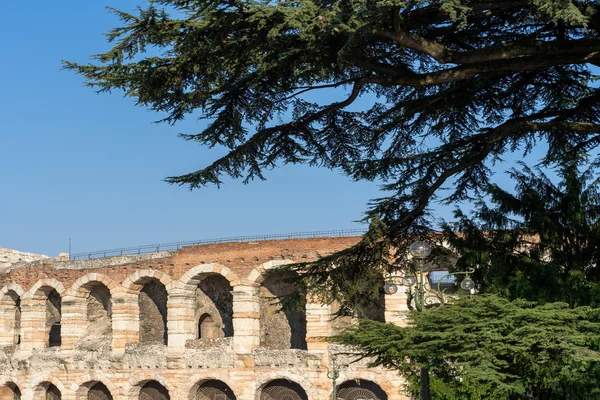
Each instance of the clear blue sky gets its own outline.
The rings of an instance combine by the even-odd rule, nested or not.
[[[239,181],[228,182],[219,190],[211,188],[191,192],[184,188],[170,186],[161,181],[164,177],[186,173],[206,165],[221,154],[178,139],[177,132],[199,132],[202,122],[191,119],[175,126],[151,123],[160,117],[135,105],[119,93],[97,95],[89,88],[84,87],[80,76],[60,69],[62,59],[85,62],[90,55],[109,49],[102,34],[119,23],[104,7],[109,5],[129,12],[142,0],[77,0],[35,1],[12,1],[3,3],[4,22],[0,26],[0,36],[4,39],[0,67],[2,86],[0,93],[0,246],[50,255],[68,251],[68,239],[72,238],[73,252],[79,252],[173,241],[270,233],[283,233],[314,230],[356,228],[369,199],[380,195],[374,183],[353,183],[335,171],[305,167],[284,167],[267,174],[268,181],[244,185]],[[440,216],[448,216],[448,208],[439,207]]]
[[[368,199],[378,195],[376,185],[351,182],[337,172],[305,167],[287,167],[270,172],[267,181],[244,185],[238,181],[227,182],[221,189],[209,188],[193,192],[161,182],[164,177],[188,172],[205,165],[220,154],[177,139],[176,133],[200,131],[201,122],[190,120],[174,126],[153,123],[159,116],[136,106],[118,93],[98,95],[83,86],[81,77],[59,68],[61,59],[85,62],[89,55],[108,49],[102,34],[119,22],[104,9],[107,5],[130,11],[140,2],[136,0],[77,0],[45,1],[35,0],[31,2],[12,1],[3,3],[4,22],[0,26],[0,37],[4,38],[0,67],[2,85],[0,96],[0,247],[54,255],[68,250],[68,239],[72,238],[73,252],[173,241],[255,234],[361,227],[354,222],[359,219]]]

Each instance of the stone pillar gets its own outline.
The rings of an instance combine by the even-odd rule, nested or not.
[[[331,306],[322,304],[318,300],[312,296],[307,296],[306,303],[306,339],[308,351],[327,351],[328,347],[328,343],[324,339],[332,335],[330,321],[331,323]]]
[[[63,296],[61,303],[62,314],[61,317],[61,349],[66,350],[71,350],[75,349],[76,344],[79,339],[84,333],[87,327],[87,299],[85,298],[73,296]]]
[[[398,288],[397,293],[390,295],[385,293],[385,322],[401,326],[406,326],[406,314],[408,310],[407,297],[407,293],[408,287],[400,285],[400,280],[396,278],[394,281]]]
[[[260,345],[260,314],[259,291],[259,285],[252,283],[244,283],[233,287],[233,323],[234,335],[233,339],[234,351],[239,354],[247,354]]]
[[[33,349],[42,349],[46,347],[48,340],[46,328],[46,306],[44,298],[23,298],[21,304],[22,313],[21,318],[21,324],[23,336],[21,343],[21,350],[23,354],[30,354]]]
[[[10,304],[0,304],[0,346],[9,346],[15,344],[15,323],[16,305]],[[17,334],[21,334],[18,331]]]
[[[169,354],[183,354],[186,342],[191,339],[195,339],[195,318],[196,304],[195,293],[182,289],[179,288],[170,290],[167,306],[168,350]]]
[[[138,294],[133,292],[125,292],[116,292],[112,297],[112,314],[113,344],[112,342],[113,353],[120,354],[125,353],[125,344],[139,341],[139,313]]]

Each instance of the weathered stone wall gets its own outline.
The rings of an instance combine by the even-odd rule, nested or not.
[[[4,271],[11,268],[14,264],[21,263],[28,263],[33,261],[40,260],[48,259],[50,257],[43,255],[37,254],[17,251],[12,249],[0,248],[0,271]]]
[[[163,387],[173,400],[194,399],[197,392],[227,388],[238,400],[257,400],[262,390],[270,390],[282,379],[300,388],[308,400],[330,399],[332,383],[327,377],[327,368],[332,368],[332,357],[341,350],[323,340],[332,334],[332,308],[307,299],[305,312],[280,313],[272,298],[287,294],[291,289],[278,273],[268,273],[271,269],[286,263],[315,260],[356,243],[359,238],[324,238],[253,243],[235,243],[185,248],[175,253],[84,261],[59,261],[54,259],[15,264],[0,274],[0,388],[19,388],[24,400],[43,399],[47,391],[54,386],[66,400],[88,399],[90,394],[101,394],[108,391],[114,399],[138,399],[142,389]],[[366,361],[356,364],[343,359],[338,384],[359,379],[371,382],[382,390],[390,400],[406,399],[402,392],[402,379],[391,371],[367,368]],[[385,296],[385,317],[391,321],[403,321],[394,316],[403,309],[402,296]],[[199,319],[209,314],[221,332],[215,337],[198,338]],[[48,347],[49,320],[60,323],[61,347]],[[17,299],[20,303],[20,326],[16,322]],[[20,345],[13,342],[17,333],[22,339]]]

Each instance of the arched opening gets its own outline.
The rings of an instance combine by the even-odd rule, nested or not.
[[[45,400],[61,400],[61,393],[59,389],[54,385],[50,383],[46,389],[45,394]]]
[[[291,381],[283,379],[279,379],[270,382],[264,386],[261,392],[260,400],[308,400],[306,393],[300,385]]]
[[[212,316],[208,314],[204,314],[199,318],[198,329],[199,335],[198,339],[212,339],[222,337],[222,330],[217,324],[214,320]]]
[[[57,347],[61,346],[61,320],[62,316],[61,305],[61,298],[58,292],[53,288],[46,287],[46,288],[41,289],[46,295],[46,299],[45,303],[46,307],[46,321],[45,325],[47,334],[47,347]]]
[[[280,300],[295,290],[292,283],[286,281],[291,275],[278,272],[267,273],[260,289],[260,345],[265,348],[272,349],[307,349],[306,336],[306,318],[305,303],[300,304],[298,309],[282,311]]]
[[[1,323],[6,336],[3,333],[2,341],[2,345],[18,345],[21,341],[21,298],[15,291],[9,290],[4,295],[0,304],[1,316],[2,320]]]
[[[168,337],[167,324],[167,307],[168,295],[165,287],[158,279],[150,278],[144,285],[139,294],[139,333],[140,343],[145,344],[167,344]]]
[[[198,385],[197,389],[192,397],[193,400],[236,400],[236,396],[228,385],[221,381],[217,380],[208,380],[199,385]]]
[[[101,382],[97,382],[90,387],[87,393],[87,400],[114,400],[108,388]]]
[[[198,322],[198,331],[196,337],[200,339],[209,338],[233,337],[233,302],[232,289],[228,280],[220,275],[210,275],[200,281],[196,290],[196,319]]]
[[[112,345],[112,303],[110,291],[105,285],[99,282],[90,282],[82,287],[85,292],[87,325],[85,330],[78,340],[77,345],[80,349],[106,350],[110,350]]]
[[[20,400],[21,398],[21,394],[20,390],[17,385],[11,382],[0,388],[0,400]]]
[[[145,384],[142,387],[139,394],[139,400],[170,400],[170,396],[167,389],[162,385],[156,381],[150,381]]]
[[[355,380],[347,381],[340,385],[337,390],[337,400],[387,400],[388,398],[387,394],[382,390],[380,386],[373,382],[367,380],[357,379]]]

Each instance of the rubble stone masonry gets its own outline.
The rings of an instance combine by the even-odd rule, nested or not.
[[[0,249],[0,382],[0,399],[49,400],[171,399],[250,400],[324,400],[332,398],[333,383],[328,374],[334,363],[339,367],[338,396],[350,400],[383,398],[391,400],[409,399],[403,393],[403,380],[397,373],[379,368],[367,368],[367,361],[354,362],[351,356],[341,354],[348,350],[324,341],[345,321],[333,320],[331,306],[316,303],[308,297],[304,312],[281,312],[275,299],[291,290],[281,272],[268,272],[281,264],[312,261],[354,245],[359,237],[284,240],[192,246],[178,251],[80,261],[47,258]],[[406,302],[404,290],[383,298],[386,322],[401,324]]]

